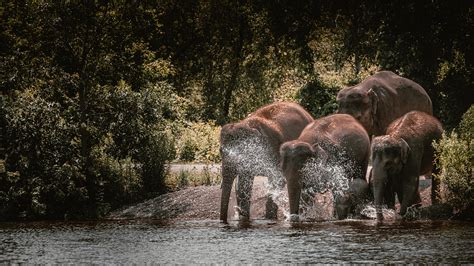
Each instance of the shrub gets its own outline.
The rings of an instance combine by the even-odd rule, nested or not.
[[[302,106],[315,118],[322,117],[334,113],[337,109],[336,96],[339,88],[328,86],[316,79],[309,82],[301,88],[297,95],[297,99]]]
[[[473,129],[464,127],[473,122],[473,113],[472,106],[464,116],[460,125],[461,137],[455,131],[448,135],[444,134],[442,138],[439,142],[433,144],[436,152],[436,160],[437,166],[441,171],[437,176],[446,187],[448,191],[443,196],[443,200],[449,203],[461,212],[474,208],[474,177],[473,173],[474,157],[474,141],[470,133]]]
[[[195,122],[193,123],[189,123],[181,129],[176,142],[176,149],[179,160],[187,162],[200,162],[207,163],[218,162],[220,161],[219,144],[220,127],[216,126],[213,122],[206,123],[200,122]]]
[[[469,109],[465,112],[460,123],[459,128],[460,133],[462,138],[466,140],[470,140],[474,139],[474,105],[471,105]]]
[[[5,107],[5,119],[7,123],[7,129],[6,139],[8,144],[6,152],[6,165],[7,175],[0,179],[0,190],[3,196],[0,200],[2,208],[6,216],[20,213],[36,216],[54,216],[59,213],[65,214],[70,205],[83,206],[89,196],[85,187],[86,178],[81,170],[82,160],[79,156],[77,136],[77,126],[70,122],[73,118],[62,112],[59,104],[47,101],[38,95],[35,90],[27,90],[19,95],[18,99]]]
[[[40,218],[78,218],[103,216],[109,209],[166,191],[165,183],[166,165],[174,157],[174,146],[165,128],[166,122],[163,117],[167,110],[166,94],[167,87],[160,84],[143,88],[140,92],[133,91],[127,84],[122,82],[117,86],[90,88],[85,122],[79,122],[80,113],[78,105],[68,102],[65,107],[60,103],[43,96],[39,91],[47,96],[47,88],[32,88],[18,94],[15,99],[1,106],[7,126],[6,143],[8,143],[5,162],[6,174],[0,175],[0,218],[6,219],[21,216]],[[82,143],[84,131],[90,145]]]

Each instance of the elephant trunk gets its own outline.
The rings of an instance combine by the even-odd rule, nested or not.
[[[374,164],[374,168],[372,169],[373,181],[373,189],[374,199],[376,211],[377,220],[383,220],[383,217],[382,206],[384,202],[384,198],[385,184],[387,179],[387,175],[385,171],[383,170],[381,166]]]
[[[299,173],[299,171],[293,171],[296,173],[292,173],[294,174],[288,176],[287,180],[288,196],[289,200],[290,214],[293,215],[297,215],[299,214],[299,210],[301,193],[303,187],[301,177]]]
[[[227,223],[228,215],[228,209],[229,201],[233,183],[233,175],[230,169],[223,167],[222,169],[222,173],[221,194],[221,201],[220,216],[220,220],[225,223]]]

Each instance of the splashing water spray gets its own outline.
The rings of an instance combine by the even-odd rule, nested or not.
[[[300,215],[300,220],[329,220],[334,219],[334,198],[341,195],[349,189],[349,180],[347,176],[347,169],[342,163],[333,160],[329,164],[318,159],[312,158],[306,162],[304,166],[300,171],[304,186],[300,202],[300,209],[302,209],[302,213]]]
[[[368,218],[372,219],[376,219],[377,215],[376,214],[376,209],[374,204],[372,203],[365,205],[360,212],[361,214],[362,215]],[[385,220],[386,219],[393,219],[396,217],[396,213],[395,210],[391,209],[390,209],[385,205],[382,206],[382,212]]]
[[[233,164],[237,170],[237,178],[244,173],[252,178],[256,176],[264,176],[269,178],[270,182],[267,182],[266,187],[266,192],[271,195],[272,199],[278,205],[279,209],[287,200],[284,195],[283,190],[284,178],[282,173],[278,166],[278,160],[267,141],[264,139],[256,137],[247,137],[235,141],[223,148],[223,153],[227,155],[227,160]],[[235,212],[235,219],[238,219],[238,206],[234,206]],[[237,182],[249,182],[250,180],[237,180]]]
[[[304,185],[300,202],[300,206],[302,211],[299,216],[299,220],[331,220],[335,219],[334,210],[334,199],[339,196],[343,195],[349,188],[349,173],[354,170],[343,158],[345,157],[340,155],[340,159],[333,160],[326,162],[314,158],[307,161],[302,169],[300,170]],[[229,161],[237,167],[237,172],[246,174],[253,177],[258,176],[264,176],[269,178],[265,187],[266,193],[270,195],[280,210],[282,210],[286,220],[291,220],[290,214],[288,208],[288,196],[286,188],[283,186],[285,178],[278,165],[277,157],[273,153],[266,140],[258,137],[249,137],[235,141],[223,148],[223,152],[227,155]],[[373,204],[365,204],[360,211],[360,215],[370,218],[376,218],[376,213],[375,208]],[[383,208],[384,217],[388,218],[395,217],[395,213],[392,209]],[[234,219],[238,219],[239,207],[234,205],[235,214]],[[249,180],[243,180],[245,183]]]

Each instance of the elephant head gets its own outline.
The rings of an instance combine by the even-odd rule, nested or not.
[[[312,158],[320,158],[327,159],[326,153],[317,145],[311,145],[306,142],[298,140],[287,142],[280,147],[281,168],[286,179],[287,185],[290,211],[290,215],[298,216],[300,202],[301,192],[303,188],[303,179],[301,171],[307,161]]]
[[[355,213],[357,206],[359,206],[366,201],[369,197],[369,191],[370,193],[369,184],[364,179],[356,178],[350,182],[349,186],[349,190],[344,193],[343,195],[336,197],[335,208],[338,219],[343,219],[347,218],[350,213]]]
[[[362,124],[369,134],[369,136],[377,130],[377,117],[378,97],[374,90],[374,89],[365,90],[362,88],[358,89],[359,84],[355,86],[346,88],[340,91],[337,96],[338,109],[338,113],[351,115],[355,118]]]
[[[374,138],[372,142],[372,163],[371,180],[378,221],[383,219],[382,210],[382,204],[385,202],[389,207],[393,208],[394,202],[394,187],[394,178],[397,178],[407,161],[410,148],[406,141],[402,138],[398,138],[390,135],[385,135]]]

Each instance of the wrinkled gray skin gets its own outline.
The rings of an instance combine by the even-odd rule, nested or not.
[[[370,196],[370,192],[369,185],[366,180],[357,178],[351,181],[349,185],[349,190],[345,194],[340,197],[336,197],[336,203],[335,205],[336,213],[339,219],[345,219],[351,214],[355,215],[360,214],[361,207],[369,201]]]
[[[441,123],[435,118],[425,113],[416,111],[413,111],[396,120],[388,127],[386,135],[380,136],[373,139],[371,147],[373,168],[372,168],[370,180],[374,196],[378,221],[383,219],[382,210],[382,205],[386,204],[388,208],[395,208],[395,193],[400,203],[400,215],[405,215],[408,207],[417,204],[421,202],[420,195],[418,190],[419,182],[419,176],[431,172],[433,168],[434,151],[432,145],[433,140],[440,139],[443,131]],[[432,196],[436,194],[437,184],[432,184]]]
[[[284,186],[284,180],[274,180],[280,177],[270,175],[276,172],[260,172],[250,165],[239,165],[228,152],[228,149],[233,143],[241,141],[247,141],[253,138],[266,145],[268,153],[260,156],[267,156],[275,163],[274,167],[278,171],[278,163],[280,158],[279,149],[280,145],[285,142],[296,139],[302,131],[313,119],[309,113],[296,103],[280,102],[264,106],[252,113],[246,118],[239,122],[227,124],[222,127],[220,135],[220,139],[222,164],[222,182],[221,187],[222,193],[221,197],[220,220],[227,224],[229,200],[233,182],[237,176],[236,191],[239,218],[243,221],[248,221],[250,214],[250,201],[252,188],[254,177],[258,175],[267,176],[271,185],[276,183],[280,186]],[[271,219],[277,219],[277,206],[268,194],[266,206],[266,218]]]
[[[281,167],[287,183],[290,212],[292,219],[297,219],[300,209],[300,203],[302,192],[306,185],[301,174],[301,170],[307,161],[312,158],[319,159],[328,164],[341,162],[341,158],[344,153],[346,168],[348,172],[346,174],[350,180],[361,179],[355,184],[366,183],[365,179],[370,150],[370,141],[366,131],[363,127],[356,119],[349,115],[343,114],[335,114],[315,120],[305,128],[297,140],[286,142],[280,147]],[[342,210],[347,209],[345,213],[341,213],[340,218],[345,218],[348,211],[353,209],[353,205],[346,208],[341,207]],[[350,204],[350,201],[346,201],[345,204]]]
[[[397,75],[389,71],[381,71],[368,77],[360,83],[356,85],[342,89],[337,95],[338,113],[343,113],[352,115],[365,127],[370,137],[374,136],[384,135],[389,124],[406,113],[415,110],[422,111],[428,114],[432,114],[432,103],[430,98],[424,89],[418,84],[410,80]]]

